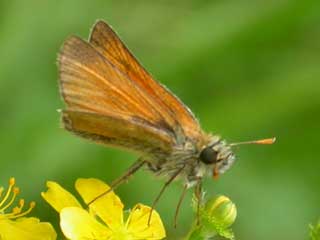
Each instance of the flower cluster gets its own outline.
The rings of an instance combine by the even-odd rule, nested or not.
[[[74,196],[57,183],[51,181],[47,182],[47,191],[41,193],[42,197],[59,213],[61,230],[65,237],[70,240],[160,240],[166,237],[165,229],[158,213],[147,206],[140,203],[135,205],[132,209],[124,212],[124,206],[121,200],[112,190],[108,185],[100,180],[92,178],[79,178],[74,185],[82,200],[81,202]],[[54,240],[58,237],[50,223],[42,222],[38,219],[33,217],[26,217],[36,205],[32,201],[27,208],[24,199],[17,199],[20,191],[15,185],[15,179],[11,177],[7,190],[0,188],[0,240]],[[236,208],[229,198],[223,196],[219,196],[209,200],[204,204],[199,204],[200,208],[195,207],[199,212],[191,230],[185,239],[188,240],[198,240],[211,239],[216,236],[221,236],[226,238],[233,239],[234,237],[230,227],[234,222],[236,217]],[[318,232],[315,227],[311,228],[314,240]],[[193,205],[199,205],[195,201]]]

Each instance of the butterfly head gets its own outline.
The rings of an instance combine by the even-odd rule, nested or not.
[[[219,175],[223,173],[231,167],[235,160],[235,156],[233,152],[232,151],[231,146],[226,143],[226,142],[218,138],[213,141],[209,145],[202,149],[202,150],[199,157],[200,161],[206,165],[208,165],[212,166],[213,170],[213,175],[215,178]]]
[[[259,140],[234,143],[228,144],[224,141],[217,137],[213,137],[212,141],[205,147],[201,151],[199,157],[200,161],[206,165],[211,165],[213,168],[213,176],[216,178],[227,170],[231,167],[235,160],[235,156],[231,148],[235,146],[246,144],[273,144],[276,140],[275,138],[271,138]]]

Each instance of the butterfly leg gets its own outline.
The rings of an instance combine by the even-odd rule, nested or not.
[[[202,182],[200,177],[197,181],[197,183],[195,187],[195,193],[194,193],[197,199],[197,225],[201,224],[200,223],[200,209],[202,197]]]
[[[150,225],[151,217],[152,217],[152,213],[154,209],[155,206],[165,190],[168,186],[182,171],[185,167],[185,165],[182,166],[184,167],[182,167],[176,171],[164,185],[154,201],[152,205],[151,210],[149,214],[148,223],[148,225]]]
[[[128,170],[122,175],[113,181],[110,185],[110,189],[100,194],[89,202],[88,205],[88,206],[98,199],[102,197],[115,189],[124,182],[137,171],[146,163],[146,161],[141,159],[138,159],[134,164],[130,166]]]
[[[140,159],[138,159],[134,164],[130,166],[128,170],[122,175],[116,179],[112,182],[110,188],[113,190],[123,183],[124,182],[129,179],[130,175],[131,176],[137,171],[145,164],[148,163],[144,160]]]
[[[185,184],[181,195],[178,202],[175,213],[174,220],[174,226],[176,229],[177,225],[177,219],[181,205],[187,191],[188,187],[188,186],[189,185]]]

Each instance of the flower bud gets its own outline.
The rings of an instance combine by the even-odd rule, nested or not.
[[[237,213],[235,205],[230,199],[225,196],[218,196],[207,201],[204,205],[200,204],[198,213],[199,218],[196,219],[193,226],[189,232],[186,238],[188,240],[212,239],[213,237],[218,235],[227,239],[234,240],[234,235],[232,229],[228,228],[234,223]],[[198,204],[196,201],[194,205]]]
[[[227,197],[225,196],[219,196],[217,197],[209,200],[205,205],[204,210],[206,218],[207,218],[206,221],[222,228],[227,228],[233,224],[236,218],[237,212],[235,204]]]

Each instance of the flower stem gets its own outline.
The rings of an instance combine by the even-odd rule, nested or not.
[[[184,239],[185,240],[207,240],[212,239],[212,237],[216,236],[216,233],[212,231],[209,232],[205,230],[206,229],[202,226],[197,226],[195,223],[187,235]]]

